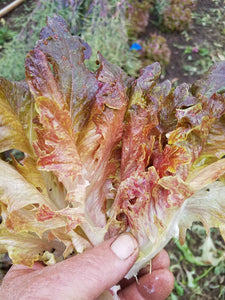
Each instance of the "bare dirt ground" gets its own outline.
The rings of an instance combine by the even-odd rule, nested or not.
[[[209,59],[213,63],[217,59],[221,59],[217,55],[223,52],[224,57],[225,39],[225,35],[224,31],[225,25],[225,1],[198,0],[196,9],[194,10],[193,22],[190,29],[186,32],[176,33],[178,32],[163,33],[159,28],[154,25],[154,16],[152,22],[150,21],[145,34],[147,36],[151,33],[157,33],[165,37],[171,52],[171,58],[170,63],[166,69],[166,79],[172,80],[177,79],[179,83],[188,82],[186,83],[191,83],[200,78],[203,73],[207,70],[207,64],[203,61],[207,59],[209,65],[210,64]],[[197,47],[200,51],[197,53],[185,53],[187,47]],[[203,54],[200,49],[208,49],[208,54]],[[198,71],[194,69],[198,67]]]

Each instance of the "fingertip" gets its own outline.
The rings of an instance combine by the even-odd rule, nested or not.
[[[138,281],[133,283],[129,286],[120,291],[119,295],[120,299],[139,300],[165,300],[169,296],[173,289],[174,283],[174,277],[172,273],[167,269],[154,270],[151,274],[147,274],[141,277]]]
[[[159,300],[163,300],[167,298],[169,296],[173,289],[174,285],[174,277],[172,273],[172,272],[167,269],[159,269],[154,271],[150,274],[148,274],[140,278],[139,283],[137,286],[139,292],[144,299]]]

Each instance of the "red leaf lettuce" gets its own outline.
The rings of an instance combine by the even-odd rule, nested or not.
[[[141,70],[140,77],[136,79],[129,77],[118,67],[110,63],[99,54],[99,69],[94,73],[90,72],[85,65],[85,60],[91,56],[91,47],[78,37],[71,36],[63,19],[56,16],[47,20],[47,26],[41,31],[40,38],[35,47],[27,56],[25,64],[26,74],[26,82],[10,82],[5,79],[0,78],[0,153],[16,148],[25,154],[24,159],[17,161],[14,157],[11,165],[0,159],[0,205],[2,222],[0,226],[0,251],[8,251],[13,263],[20,263],[30,266],[38,259],[50,264],[67,257],[72,252],[78,253],[120,232],[129,231],[137,238],[140,248],[139,258],[127,276],[132,276],[166,245],[174,235],[184,242],[186,229],[196,220],[202,221],[207,230],[212,226],[220,228],[223,238],[225,238],[225,188],[223,175],[225,171],[225,139],[225,98],[223,90],[225,83],[225,63],[221,62],[212,67],[207,75],[191,87],[185,83],[173,89],[169,81],[158,83],[160,72],[160,66],[157,62]]]

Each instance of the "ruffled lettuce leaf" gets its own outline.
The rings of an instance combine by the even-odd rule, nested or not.
[[[55,21],[53,29],[51,19],[49,19],[48,25],[41,33],[42,40],[37,43],[37,47],[28,54],[26,61],[26,75],[28,83],[36,101],[36,109],[39,115],[39,127],[37,131],[38,140],[34,145],[38,160],[38,165],[40,169],[53,172],[63,184],[67,191],[66,201],[71,205],[80,209],[78,214],[84,218],[82,222],[86,222],[84,216],[95,226],[105,227],[106,223],[105,198],[103,192],[106,186],[105,182],[110,172],[108,164],[113,149],[121,139],[123,130],[123,120],[128,100],[125,83],[127,77],[123,71],[107,62],[99,55],[100,68],[96,74],[92,74],[85,66],[84,61],[89,50],[88,46],[78,38],[71,37],[63,23],[60,25]],[[63,45],[62,53],[56,50]],[[54,71],[54,76],[51,71],[50,63]],[[68,80],[64,85],[65,75]],[[33,67],[38,64],[38,68]]]
[[[30,143],[33,139],[32,135],[32,117],[33,113],[32,100],[30,92],[19,83],[12,83],[7,80],[3,78],[0,78],[0,119],[0,152],[6,151],[10,149],[17,149],[30,155],[31,156],[33,155],[33,151]]]
[[[129,231],[137,238],[140,249],[139,258],[126,277],[131,277],[165,246],[172,237],[178,237],[184,242],[186,229],[196,220],[202,221],[207,230],[213,226],[220,228],[221,234],[225,237],[224,177],[225,169],[224,115],[225,109],[225,99],[223,89],[225,84],[224,71],[225,63],[222,62],[211,68],[207,76],[190,88],[186,83],[174,88],[168,80],[158,83],[161,69],[157,62],[141,70],[139,78],[135,79],[129,77],[118,67],[110,63],[99,53],[99,69],[94,73],[90,72],[85,65],[85,60],[90,58],[91,52],[90,46],[78,37],[71,36],[62,17],[47,18],[47,26],[41,31],[40,38],[35,47],[26,58],[26,83],[12,83],[1,78],[0,85],[0,152],[17,149],[25,153],[25,158],[19,161],[12,157],[12,165],[0,160],[0,204],[2,221],[1,228],[0,251],[8,251],[13,263],[21,263],[31,266],[34,261],[40,260],[53,262],[66,257],[72,252],[78,253],[120,232]],[[26,243],[26,249],[21,248],[22,242]],[[57,249],[55,253],[50,253],[52,248]]]
[[[20,232],[16,234],[16,235],[9,230],[2,228],[0,230],[0,251],[2,252],[7,251],[14,264],[20,264],[32,267],[34,261],[42,261],[47,264],[52,264],[57,262],[56,256],[60,257],[61,254],[65,248],[64,244],[56,240],[50,241],[46,238],[40,238],[34,234],[27,232]],[[55,255],[52,255],[54,251]]]
[[[204,77],[193,84],[191,88],[193,94],[195,95],[200,94],[205,96],[209,99],[213,94],[217,93],[222,95],[225,91],[224,80],[224,76],[225,68],[224,63],[218,62],[217,61],[210,69]]]
[[[122,170],[122,181],[118,189],[111,211],[111,218],[114,219],[113,226],[127,228],[135,235],[141,247],[140,256],[138,260],[127,276],[131,276],[163,247],[171,237],[180,235],[180,240],[184,241],[185,233],[195,219],[202,221],[206,228],[214,226],[219,227],[222,233],[224,226],[224,198],[220,197],[215,206],[209,207],[208,193],[204,192],[206,186],[213,183],[217,185],[217,181],[224,173],[225,160],[221,159],[224,154],[224,141],[222,131],[218,131],[217,135],[213,136],[214,128],[223,128],[223,120],[225,109],[225,96],[217,93],[208,98],[199,93],[197,97],[193,96],[189,91],[187,85],[181,85],[174,90],[170,89],[167,81],[160,84],[152,84],[148,86],[150,92],[146,93],[145,88],[139,89],[139,80],[143,81],[142,86],[146,87],[149,83],[143,75],[135,83],[129,109],[127,113],[129,126],[125,126],[124,132],[121,164]],[[202,195],[203,199],[198,202],[199,210],[184,209],[195,199],[195,194]],[[147,78],[151,78],[155,67],[145,69],[144,74],[149,71]],[[185,220],[192,220],[189,222],[183,222],[180,217],[185,213]],[[224,184],[222,180],[217,188],[223,190]],[[205,212],[206,217],[204,223],[201,211]],[[143,107],[148,117],[147,123],[143,112]],[[168,116],[168,127],[166,127],[166,116]],[[215,218],[209,217],[213,215],[214,210]],[[217,144],[212,143],[217,140]]]

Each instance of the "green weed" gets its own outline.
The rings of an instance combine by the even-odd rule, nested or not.
[[[211,229],[209,235],[207,235],[205,230],[201,223],[194,223],[191,231],[187,231],[187,235],[185,244],[181,245],[178,240],[174,239],[175,246],[171,243],[167,250],[169,253],[171,261],[171,270],[175,276],[175,283],[173,293],[168,298],[168,300],[189,299],[197,300],[198,299],[224,299],[225,265],[225,260],[224,251],[225,245],[219,237],[219,231],[216,229]],[[215,292],[218,298],[210,298],[210,293]]]
[[[218,53],[216,55],[214,54],[215,50],[211,50],[208,46],[209,45],[197,45],[193,46],[189,45],[184,46],[182,45],[174,44],[173,46],[179,49],[183,49],[183,70],[185,71],[186,75],[201,75],[207,72],[210,67],[214,62],[219,60]]]
[[[209,26],[207,27],[211,27],[211,29],[215,28],[223,34],[224,34],[225,21],[224,16],[224,11],[225,5],[224,1],[219,0],[217,1],[211,1],[218,7],[212,8],[210,8],[207,12],[205,11],[198,13],[194,12],[192,15],[194,20],[195,20],[195,23],[200,25],[204,27]]]
[[[3,24],[3,25],[0,29],[0,50],[4,44],[5,43],[10,41],[16,34],[16,32],[8,28],[9,27],[5,24]]]

